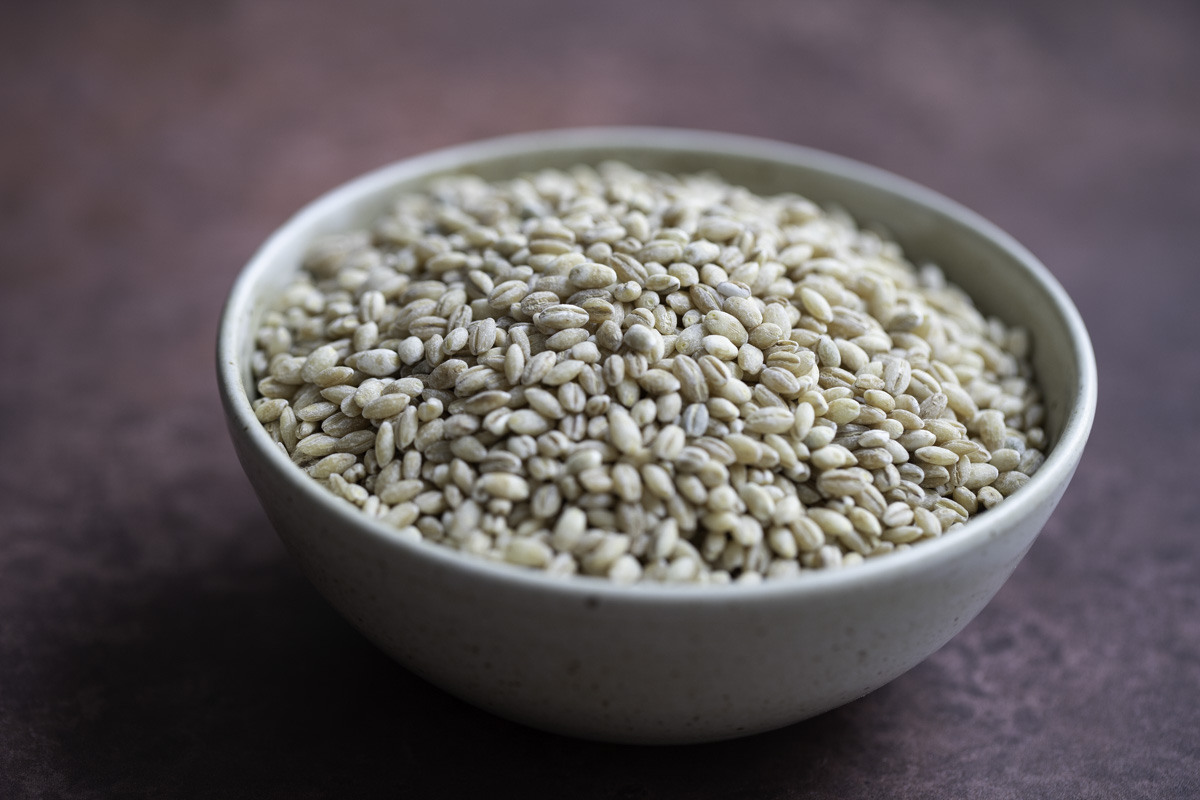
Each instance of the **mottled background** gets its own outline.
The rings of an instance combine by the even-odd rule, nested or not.
[[[5,798],[442,796],[499,794],[595,798],[1144,798],[1200,795],[1200,577],[1196,490],[1200,172],[1200,7],[1196,3],[668,2],[446,2],[4,3],[0,10],[0,796]],[[977,622],[926,663],[864,700],[785,730],[737,742],[684,749],[635,749],[566,740],[512,725],[457,702],[390,663],[330,611],[287,561],[227,444],[211,359],[222,296],[258,242],[305,201],[363,170],[438,146],[514,131],[604,123],[666,124],[763,135],[827,149],[891,169],[960,200],[1008,229],[1040,256],[1075,298],[1094,336],[1103,386],[1096,428],[1076,481],[1031,554]]]

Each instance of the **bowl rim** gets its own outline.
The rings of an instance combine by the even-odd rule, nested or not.
[[[245,430],[255,456],[282,474],[285,483],[345,523],[345,533],[373,538],[409,556],[477,580],[562,597],[662,603],[739,603],[857,587],[867,583],[904,580],[954,560],[1013,529],[1022,517],[1051,498],[1056,488],[1070,480],[1093,423],[1097,399],[1097,369],[1092,344],[1080,314],[1062,286],[1042,263],[1014,238],[973,211],[935,191],[880,168],[820,150],[764,138],[678,128],[652,127],[592,127],[534,131],[460,144],[395,161],[343,183],[305,205],[267,238],[238,274],[220,315],[216,353],[218,383],[228,423]],[[1069,410],[1056,444],[1032,479],[1011,499],[965,524],[959,531],[848,569],[816,570],[789,579],[716,585],[642,583],[620,586],[600,577],[580,575],[564,577],[477,557],[434,543],[399,539],[386,524],[373,519],[317,484],[280,451],[256,417],[241,378],[239,350],[255,305],[254,284],[292,239],[342,207],[404,181],[452,171],[468,171],[474,163],[512,156],[603,148],[707,154],[782,162],[825,173],[838,179],[867,184],[924,207],[968,227],[1010,255],[1049,298],[1068,331],[1079,368],[1078,400]]]

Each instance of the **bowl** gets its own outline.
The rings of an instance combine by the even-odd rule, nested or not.
[[[945,197],[886,172],[850,160],[793,145],[731,135],[664,129],[603,128],[532,133],[459,146],[398,162],[356,179],[313,201],[271,236],[238,276],[221,318],[216,361],[220,390],[236,453],[279,536],[308,579],[353,626],[407,669],[480,708],[540,729],[591,739],[631,743],[689,743],[745,736],[794,723],[863,696],[903,673],[936,651],[978,614],[1016,567],[1060,500],[1079,462],[1093,420],[1097,389],[1095,359],[1083,321],[1063,289],[1035,257],[1000,229]],[[978,306],[1032,332],[1034,368],[1044,394],[1050,450],[1042,469],[1014,496],[952,534],[853,567],[753,585],[620,587],[592,577],[565,579],[473,557],[433,544],[403,540],[306,476],[275,446],[252,412],[250,362],[257,323],[269,298],[296,272],[306,246],[318,235],[363,225],[382,212],[392,197],[442,174],[468,171],[495,180],[543,167],[561,167],[616,158],[640,168],[674,172],[713,171],[758,193],[798,192],[820,203],[837,203],[861,221],[885,225],[913,259],[932,259],[975,299]]]

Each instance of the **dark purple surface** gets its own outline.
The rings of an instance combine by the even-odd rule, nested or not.
[[[0,798],[486,796],[507,787],[522,796],[757,798],[1135,798],[1200,796],[1200,543],[1196,481],[1200,254],[1200,7],[1193,3],[851,3],[436,3],[5,4],[0,13],[0,510]],[[605,123],[665,124],[758,134],[828,149],[891,169],[959,199],[1010,231],[1042,258],[1075,298],[1094,336],[1102,393],[1093,439],[1064,502],[1021,567],[984,613],[939,654],[872,696],[811,721],[745,741],[691,748],[636,749],[571,741],[521,728],[465,706],[393,665],[336,616],[296,573],[260,510],[228,444],[211,373],[216,318],[227,287],[259,241],[305,201],[369,167],[442,145],[518,130]]]

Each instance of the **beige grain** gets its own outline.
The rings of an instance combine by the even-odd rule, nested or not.
[[[1025,360],[1032,347],[1026,332],[983,317],[932,268],[914,270],[895,245],[860,231],[848,217],[793,198],[758,197],[707,176],[675,179],[608,164],[578,173],[545,171],[536,179],[488,184],[466,176],[438,178],[428,194],[412,194],[385,215],[377,234],[334,234],[315,243],[300,275],[265,316],[253,360],[256,417],[293,460],[335,494],[410,539],[426,539],[491,559],[564,575],[580,572],[622,583],[648,581],[724,583],[781,580],[810,569],[845,567],[948,533],[1020,489],[1045,461],[1044,408]]]

